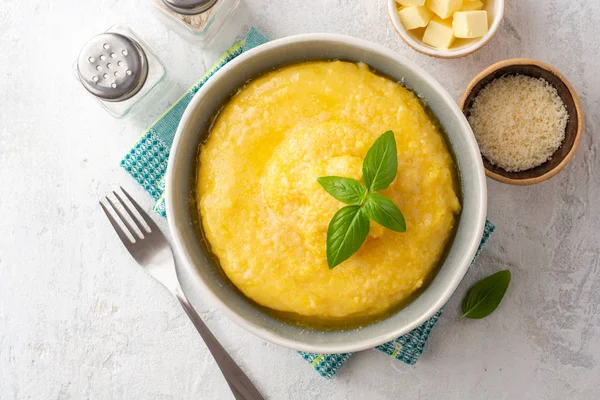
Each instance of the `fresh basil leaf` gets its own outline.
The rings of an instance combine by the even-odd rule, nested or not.
[[[402,213],[392,200],[381,194],[377,193],[369,193],[363,207],[367,215],[373,220],[383,226],[393,231],[400,232],[406,232],[406,223]]]
[[[338,200],[347,204],[354,205],[360,205],[364,200],[367,193],[366,189],[362,183],[354,179],[334,176],[318,177],[318,182],[329,194]]]
[[[511,279],[511,274],[509,270],[503,270],[483,279],[474,285],[469,291],[462,304],[463,315],[459,318],[466,318],[480,319],[485,317],[492,313],[497,308],[506,292]]]
[[[363,163],[362,171],[363,173],[363,182],[369,191],[377,191],[385,189],[390,185],[396,176],[398,167],[397,152],[395,137],[393,131],[387,131],[377,139],[367,153]]]
[[[327,234],[327,259],[330,270],[347,259],[359,249],[365,241],[369,232],[370,226],[369,219],[363,210],[361,206],[345,206],[336,213],[330,222]]]

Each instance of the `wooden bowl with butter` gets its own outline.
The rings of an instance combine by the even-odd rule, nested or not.
[[[582,107],[576,92],[570,83],[558,70],[547,64],[531,59],[509,59],[495,64],[487,68],[473,78],[460,100],[459,105],[466,117],[470,119],[475,100],[484,87],[501,78],[523,76],[543,79],[555,89],[566,109],[568,117],[564,131],[564,138],[558,149],[545,162],[532,168],[520,171],[509,171],[491,162],[481,151],[487,176],[500,182],[516,185],[530,185],[544,181],[554,176],[564,169],[573,157],[579,145],[584,128],[584,119]]]

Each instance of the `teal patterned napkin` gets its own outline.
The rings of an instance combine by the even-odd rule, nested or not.
[[[121,162],[121,166],[156,200],[154,210],[162,216],[166,216],[164,196],[165,184],[164,177],[166,170],[171,146],[180,120],[187,106],[195,94],[210,77],[223,66],[241,54],[268,41],[266,37],[255,28],[251,28],[247,35],[224,54],[219,61],[148,129],[125,156]],[[403,336],[377,347],[381,351],[408,364],[415,364],[421,355],[430,333],[444,310],[440,310],[424,324]],[[332,378],[345,361],[351,357],[353,353],[339,354],[314,354],[301,352],[302,357],[312,365],[323,377]],[[485,230],[477,254],[483,247],[494,229],[492,223],[486,222]]]

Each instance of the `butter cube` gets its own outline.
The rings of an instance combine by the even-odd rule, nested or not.
[[[421,6],[413,6],[404,8],[399,11],[399,16],[401,21],[403,25],[406,30],[410,30],[427,26],[433,15],[433,14],[427,7]]]
[[[455,12],[452,25],[455,37],[460,38],[478,38],[484,36],[488,31],[488,22],[487,11],[482,10],[480,11],[465,11]]]
[[[395,0],[397,3],[403,6],[424,6],[425,4],[425,0]]]
[[[423,37],[422,41],[436,48],[443,49],[449,49],[455,38],[453,32],[452,23],[448,20],[445,21],[438,18],[434,18],[429,23]]]
[[[471,11],[482,10],[484,6],[483,2],[479,0],[463,0],[463,5],[460,11]]]
[[[452,16],[454,12],[459,11],[462,6],[463,0],[426,0],[426,6],[437,15],[442,19],[446,19]]]

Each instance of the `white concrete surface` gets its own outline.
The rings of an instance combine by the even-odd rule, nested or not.
[[[159,399],[228,399],[232,397],[214,361],[176,301],[132,261],[102,215],[96,201],[119,185],[125,185],[148,210],[152,201],[117,164],[130,145],[161,110],[200,75],[236,37],[254,24],[272,38],[307,32],[337,32],[368,39],[390,47],[429,70],[457,99],[472,76],[493,62],[512,57],[531,57],[553,64],[567,76],[581,96],[588,125],[579,152],[567,170],[546,183],[524,188],[489,182],[489,217],[497,226],[496,233],[435,330],[420,362],[412,368],[373,350],[357,354],[331,382],[320,377],[295,352],[264,343],[230,322],[210,304],[194,299],[207,322],[268,399],[596,399],[600,388],[600,151],[597,137],[600,126],[600,3],[591,1],[553,0],[508,1],[506,19],[497,37],[484,50],[461,60],[436,60],[417,54],[401,43],[387,18],[385,0],[246,0],[225,32],[207,51],[188,44],[153,17],[150,0],[51,0],[32,2],[0,0],[0,399]],[[136,119],[114,120],[86,95],[71,74],[71,65],[83,42],[115,22],[127,22],[150,44],[170,67],[174,90]],[[498,312],[483,321],[458,321],[459,301],[470,283],[501,268],[510,268],[514,279]]]

